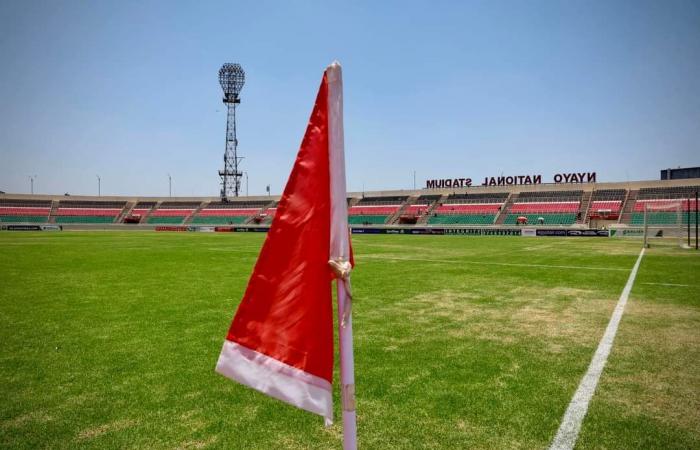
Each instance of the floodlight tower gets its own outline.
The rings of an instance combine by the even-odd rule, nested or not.
[[[242,173],[238,168],[239,162],[242,158],[237,156],[236,115],[236,105],[240,103],[239,95],[245,82],[245,72],[239,64],[225,63],[219,71],[219,81],[224,93],[223,102],[227,107],[227,118],[226,141],[224,160],[224,169],[218,172],[221,179],[221,189],[220,194],[222,200],[226,200],[229,195],[239,197]]]

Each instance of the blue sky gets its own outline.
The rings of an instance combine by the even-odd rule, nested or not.
[[[249,177],[249,194],[263,194],[268,183],[275,194],[281,192],[302,137],[324,67],[337,58],[344,66],[347,169],[349,191],[411,188],[415,169],[419,187],[428,178],[542,174],[545,182],[556,172],[598,171],[598,182],[659,178],[659,168],[700,165],[700,1],[647,1],[281,2],[0,1],[0,191],[29,192],[29,175],[36,175],[35,192],[96,195],[98,173],[102,178],[102,195],[168,195],[168,173],[172,174],[174,195],[218,195],[218,175],[224,150],[225,112],[216,75],[223,62],[239,62],[248,74],[239,111],[239,150]]]

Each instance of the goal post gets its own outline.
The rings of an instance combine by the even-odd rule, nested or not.
[[[686,240],[689,223],[684,220],[687,213],[684,204],[687,200],[683,199],[676,201],[665,201],[659,202],[649,201],[644,203],[643,214],[643,229],[644,247],[649,247],[652,245],[670,245],[674,246],[687,247]]]

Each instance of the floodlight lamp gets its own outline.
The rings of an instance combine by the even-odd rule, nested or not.
[[[240,93],[245,82],[245,73],[240,64],[225,63],[219,71],[219,82],[224,92],[225,100],[237,100]]]

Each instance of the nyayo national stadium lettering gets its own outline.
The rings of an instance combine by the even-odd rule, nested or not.
[[[493,177],[485,177],[480,186],[501,186],[542,184],[542,174],[532,175],[514,175]],[[557,173],[552,176],[553,183],[595,183],[597,176],[596,172],[572,172],[570,173]],[[472,178],[448,178],[446,179],[434,179],[426,180],[426,189],[453,188],[471,187],[474,183]]]

